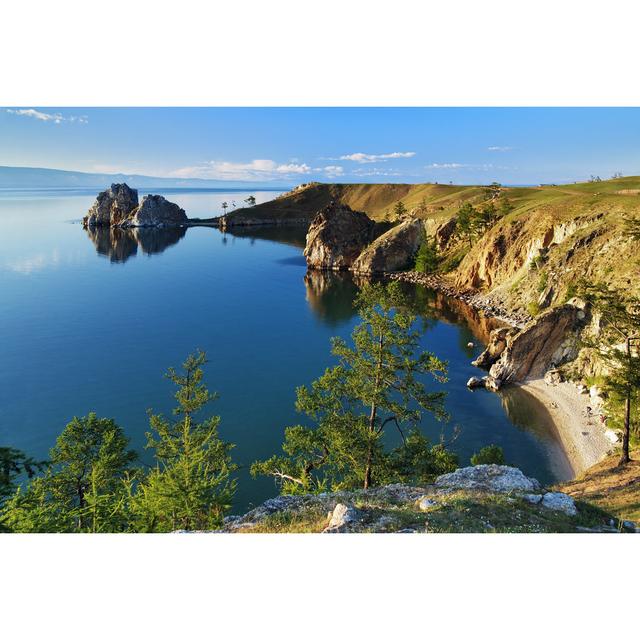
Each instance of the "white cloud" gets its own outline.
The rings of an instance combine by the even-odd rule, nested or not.
[[[456,169],[463,168],[471,166],[469,165],[459,163],[433,163],[424,167],[427,169]]]
[[[385,177],[398,177],[404,175],[401,172],[393,170],[386,170],[375,168],[369,169],[357,169],[353,171],[353,174],[362,177],[380,176]]]
[[[389,159],[408,158],[415,156],[415,152],[394,152],[382,154],[368,154],[360,152],[356,152],[351,154],[340,156],[339,160],[347,160],[359,163],[372,163],[381,161],[385,161]]]
[[[329,165],[322,168],[322,171],[330,178],[340,177],[344,175],[344,170],[342,166],[333,165]]]
[[[281,164],[269,159],[257,159],[244,163],[240,163],[225,161],[209,161],[199,165],[184,167],[171,172],[171,177],[188,178],[198,178],[228,180],[264,180],[311,173],[311,167],[303,163],[295,163]]]
[[[59,113],[47,113],[31,108],[26,109],[6,109],[6,112],[15,115],[29,117],[46,122],[54,122],[55,124],[59,124],[63,122],[76,122],[82,124],[88,124],[88,116],[70,116],[66,117]]]
[[[486,149],[493,152],[506,152],[510,151],[514,148],[513,147],[507,146],[490,146]]]

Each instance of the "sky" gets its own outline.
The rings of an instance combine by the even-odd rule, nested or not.
[[[627,175],[640,175],[640,108],[175,108],[46,108],[23,106],[0,109],[0,165],[38,167],[102,173],[137,173],[151,176],[265,182],[290,185],[315,180],[330,182],[434,182],[462,184],[484,184],[495,181],[505,184],[528,184],[581,181],[593,174],[604,178],[618,172]]]

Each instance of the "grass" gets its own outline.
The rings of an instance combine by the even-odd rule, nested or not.
[[[565,492],[577,499],[584,501],[603,509],[622,520],[640,521],[640,447],[636,446],[632,449],[631,456],[632,460],[629,464],[619,467],[618,462],[619,454],[609,456],[605,460],[591,468],[581,477],[573,481],[558,486],[558,490]]]
[[[396,504],[355,497],[353,504],[360,511],[361,517],[358,531],[363,533],[372,532],[380,533],[407,530],[432,533],[556,533],[575,532],[577,527],[592,528],[607,524],[611,516],[600,507],[581,501],[577,501],[578,515],[574,517],[533,504],[520,497],[496,493],[486,493],[462,490],[444,494],[433,494],[435,504],[425,511],[419,509],[417,503]],[[327,509],[316,504],[297,511],[281,512],[268,516],[255,526],[244,530],[249,533],[321,533],[328,523]]]

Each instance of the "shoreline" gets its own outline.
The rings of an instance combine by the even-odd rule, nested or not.
[[[528,314],[511,312],[502,307],[494,300],[475,290],[461,290],[448,282],[440,276],[423,274],[415,271],[405,271],[403,272],[388,272],[382,275],[392,280],[407,282],[427,287],[439,291],[452,298],[458,299],[475,309],[482,312],[488,316],[516,328],[521,329],[531,318]]]
[[[573,473],[573,480],[601,461],[617,446],[607,435],[608,428],[600,422],[601,414],[597,407],[591,407],[591,416],[587,409],[590,405],[590,395],[580,394],[575,385],[570,382],[563,382],[552,385],[547,384],[543,379],[530,379],[513,385],[528,393],[542,404],[547,411],[556,430],[558,438]],[[422,274],[415,272],[386,273],[390,279],[403,281],[428,287],[439,291],[450,297],[460,300],[489,317],[496,319],[520,330],[530,318],[508,312],[494,302],[490,301],[480,292],[459,290],[438,276]]]
[[[556,428],[560,442],[574,474],[574,479],[601,461],[614,449],[615,445],[606,435],[606,428],[600,421],[600,415],[595,409],[590,417],[586,408],[590,406],[589,395],[579,393],[576,387],[570,381],[549,385],[540,378],[515,384],[520,388],[541,402],[548,412]]]

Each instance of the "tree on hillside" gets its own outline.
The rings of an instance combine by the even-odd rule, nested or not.
[[[633,404],[638,402],[640,386],[640,299],[629,294],[625,291],[615,290],[604,284],[589,285],[581,282],[580,289],[581,295],[592,304],[594,310],[600,314],[602,321],[600,341],[596,346],[600,355],[607,367],[605,390],[608,394],[610,408],[616,409],[617,405],[622,404],[621,424],[623,432],[622,453],[619,464],[624,464],[630,461],[629,449]]]
[[[256,200],[255,196],[251,195],[244,200],[244,201],[248,207],[252,207],[255,206],[256,202]]]
[[[474,233],[474,220],[476,219],[477,213],[475,209],[468,201],[459,208],[457,215],[455,232],[458,238],[467,240],[471,246]]]
[[[125,484],[129,477],[137,454],[128,448],[129,441],[119,426],[111,419],[97,417],[94,412],[87,416],[73,419],[58,438],[50,453],[50,465],[44,476],[34,478],[22,492],[20,488],[6,504],[4,518],[9,529],[19,532],[88,532],[125,530],[127,526],[123,506],[126,499]]]
[[[426,238],[421,245],[416,256],[415,265],[414,269],[420,273],[431,274],[435,272],[439,263],[437,245],[434,239]]]
[[[229,204],[225,201],[221,203],[221,207],[223,210],[224,215],[226,215],[227,210],[229,205],[227,205]]]
[[[233,445],[225,442],[218,435],[219,416],[197,419],[197,415],[217,397],[209,392],[203,381],[203,366],[206,362],[205,352],[196,352],[184,361],[182,373],[170,368],[166,375],[178,388],[175,395],[177,406],[173,411],[174,419],[168,419],[161,415],[150,414],[151,431],[147,433],[147,448],[153,449],[157,465],[146,476],[137,491],[132,509],[136,519],[136,529],[146,531],[159,531],[211,529],[221,526],[224,513],[230,508],[235,489],[235,482],[230,476],[237,467],[231,461],[230,451]]]
[[[428,391],[419,376],[427,374],[441,382],[445,380],[446,364],[431,353],[419,349],[419,333],[412,328],[416,318],[406,311],[407,305],[398,282],[386,286],[380,284],[366,285],[359,294],[356,302],[362,321],[352,332],[353,346],[338,338],[332,338],[332,352],[339,360],[339,364],[329,369],[309,387],[298,387],[296,409],[311,419],[313,426],[298,425],[285,429],[284,454],[252,465],[252,474],[270,475],[279,480],[284,493],[300,493],[333,489],[364,487],[407,479],[409,474],[435,475],[455,469],[456,459],[440,445],[432,446],[417,430],[405,435],[404,426],[417,427],[423,411],[433,412],[438,418],[445,418],[442,391]],[[404,443],[390,453],[383,445],[383,438],[389,429],[396,429]]]
[[[407,209],[402,201],[398,201],[395,205],[393,210],[394,216],[397,220],[403,219],[407,213]]]

